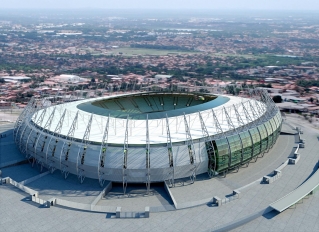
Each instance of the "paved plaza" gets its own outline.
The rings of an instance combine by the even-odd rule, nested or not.
[[[205,175],[200,175],[195,183],[177,181],[176,187],[170,188],[170,192],[165,191],[164,183],[152,184],[149,196],[144,185],[129,185],[125,196],[123,196],[121,184],[113,184],[108,194],[97,202],[98,206],[122,207],[122,211],[127,212],[143,211],[146,206],[165,209],[160,212],[151,211],[149,218],[128,218],[124,219],[116,218],[109,212],[100,213],[67,208],[57,205],[47,208],[31,201],[30,195],[9,184],[0,185],[0,225],[1,231],[99,231],[151,231],[206,231],[223,230],[236,222],[247,221],[232,231],[319,231],[319,193],[317,192],[290,208],[279,214],[274,211],[267,211],[269,205],[294,190],[308,179],[318,168],[318,162],[319,158],[318,145],[319,130],[297,115],[288,115],[284,122],[282,130],[286,134],[281,134],[272,149],[256,162],[251,162],[248,167],[243,167],[228,174],[225,178],[221,176],[210,179]],[[76,176],[71,175],[65,180],[59,170],[51,174],[45,175],[25,185],[38,192],[41,199],[48,200],[54,197],[72,202],[90,204],[95,201],[103,189],[99,185],[97,180],[85,179],[84,183],[80,184]],[[0,126],[1,133],[6,133],[6,137],[1,139],[0,156],[0,165],[2,172],[2,177],[9,177],[18,182],[27,180],[40,174],[40,169],[35,164],[33,168],[18,151],[12,141],[12,124]],[[293,134],[297,125],[305,132],[302,136],[306,141],[306,147],[299,150],[301,158],[296,165],[287,165],[282,171],[282,177],[270,184],[264,184],[260,179],[266,175],[271,175],[273,171],[293,155],[297,145],[297,136]],[[230,199],[234,189],[240,189],[240,199],[233,199],[219,207],[210,203],[213,197],[217,196],[222,199]],[[10,165],[16,162],[20,165]],[[247,220],[253,216],[254,220]],[[264,211],[269,213],[259,214]]]

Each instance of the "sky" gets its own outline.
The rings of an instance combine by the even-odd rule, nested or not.
[[[42,9],[46,8],[51,9],[55,8],[62,9],[86,8],[97,9],[174,9],[189,9],[196,10],[194,9],[230,10],[294,10],[319,10],[319,0],[0,0],[0,8],[3,9],[13,8],[18,9]]]

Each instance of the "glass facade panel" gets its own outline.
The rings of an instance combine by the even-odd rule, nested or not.
[[[219,171],[227,169],[229,165],[229,147],[228,142],[226,138],[222,138],[224,139],[220,139],[213,142],[215,150],[217,163],[217,170],[215,171]]]
[[[271,124],[273,131],[271,135],[269,137],[269,146],[272,146],[275,141],[276,141],[275,139],[275,135],[277,126],[273,117],[269,122]]]
[[[278,111],[278,119],[281,123],[282,121],[282,119],[280,111]],[[281,124],[280,123],[280,125],[281,125]]]
[[[271,128],[273,128],[270,122],[271,121],[268,121],[264,123],[265,126],[267,130],[268,134],[272,134],[273,133],[273,129]]]
[[[282,119],[281,114],[279,111],[277,114],[276,120],[277,119],[279,125],[281,125]]]
[[[275,116],[273,118],[276,122],[278,126],[279,124],[279,116],[280,112],[277,112]]]
[[[276,140],[277,139],[279,135],[281,130],[281,126],[282,120],[280,111],[278,111],[276,115],[273,117],[275,118],[273,118],[276,124],[276,129],[274,133],[274,140]]]
[[[234,166],[240,163],[241,162],[242,150],[242,146],[240,138],[238,134],[234,135],[227,138],[229,143],[231,154],[231,159],[230,166]]]
[[[216,156],[216,171],[220,172],[237,166],[239,164],[244,163],[248,161],[253,157],[258,155],[267,150],[267,148],[272,146],[276,141],[280,132],[282,119],[279,110],[276,115],[271,119],[263,124],[256,127],[240,133],[241,134],[232,135],[226,138],[220,139],[212,142],[215,150]]]
[[[243,161],[245,161],[251,158],[252,156],[252,152],[253,150],[251,137],[248,131],[246,131],[241,133],[240,132],[241,141],[242,139],[243,149]]]
[[[267,131],[264,124],[260,125],[258,127],[261,137],[261,152],[263,152],[267,149],[267,145],[268,141],[267,138],[268,136]]]
[[[275,135],[276,137],[275,138],[277,139],[280,133],[281,129],[281,124],[282,120],[280,111],[278,111],[277,116],[276,114],[275,119],[277,123],[277,125],[279,125],[276,130],[276,134]]]
[[[209,157],[209,168],[214,168],[215,166],[215,151],[214,147],[211,146],[215,146],[213,144],[213,142],[206,142],[205,144],[208,157]]]
[[[257,128],[253,128],[249,130],[250,133],[252,137],[253,141],[253,156],[255,156],[259,154],[260,154],[261,144],[260,140],[261,141],[259,132]]]
[[[278,124],[279,126],[278,120],[277,122],[276,115],[273,119],[274,130],[273,135],[273,142],[274,144],[277,138]]]
[[[278,125],[278,123],[275,117],[274,117],[270,120],[272,127],[273,125],[273,131],[275,131],[277,129]]]
[[[268,133],[267,142],[267,148],[268,150],[270,146],[271,148],[273,135],[273,131],[272,127],[273,128],[270,122],[270,120],[266,122],[264,123],[266,124],[264,124],[266,128]]]

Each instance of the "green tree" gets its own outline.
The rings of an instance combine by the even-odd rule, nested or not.
[[[273,97],[273,101],[276,103],[281,103],[282,101],[282,97],[279,95],[277,95]]]

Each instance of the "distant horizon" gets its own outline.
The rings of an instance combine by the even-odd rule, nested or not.
[[[58,8],[60,7],[55,8],[51,7],[35,8],[9,7],[5,8],[1,8],[0,11],[7,10],[89,10],[101,10],[113,11],[111,10],[118,11],[150,11],[148,10],[157,11],[218,11],[231,12],[229,11],[236,12],[255,11],[272,12],[307,12],[312,11],[310,12],[315,12],[319,11],[319,9],[258,9],[260,8],[252,9],[254,8],[246,9],[238,9],[224,8],[220,9],[212,8],[198,8],[194,9],[190,8],[181,8],[183,9],[177,8],[100,8],[88,7],[82,6],[84,7],[66,8]]]
[[[125,0],[110,0],[106,1],[102,0],[67,0],[69,1],[61,0],[44,0],[40,1],[36,0],[14,0],[6,1],[0,0],[2,9],[68,9],[72,10],[77,9],[124,9],[141,10],[143,9],[148,10],[152,9],[157,10],[167,10],[171,9],[176,10],[223,10],[263,10],[276,11],[281,10],[285,11],[289,10],[296,11],[315,11],[313,10],[319,11],[319,7],[318,0],[279,0],[258,1],[254,0],[230,0],[226,1],[222,0],[199,0],[195,1],[185,0],[163,0],[159,1],[151,0],[137,0],[133,1]]]
[[[319,9],[305,10],[277,9],[273,10],[265,9],[238,9],[234,10],[228,9],[172,9],[145,8],[141,9],[124,8],[122,9],[116,8],[112,9],[106,8],[77,7],[79,8],[12,8],[0,9],[0,19],[6,19],[6,17],[13,17],[18,18],[21,16],[30,18],[43,16],[52,17],[56,17],[60,15],[64,17],[84,17],[88,18],[93,16],[104,17],[137,18],[156,18],[160,19],[169,18],[212,18],[225,19],[227,18],[233,20],[238,17],[241,18],[266,18],[273,19],[302,18],[314,20],[319,20]]]

